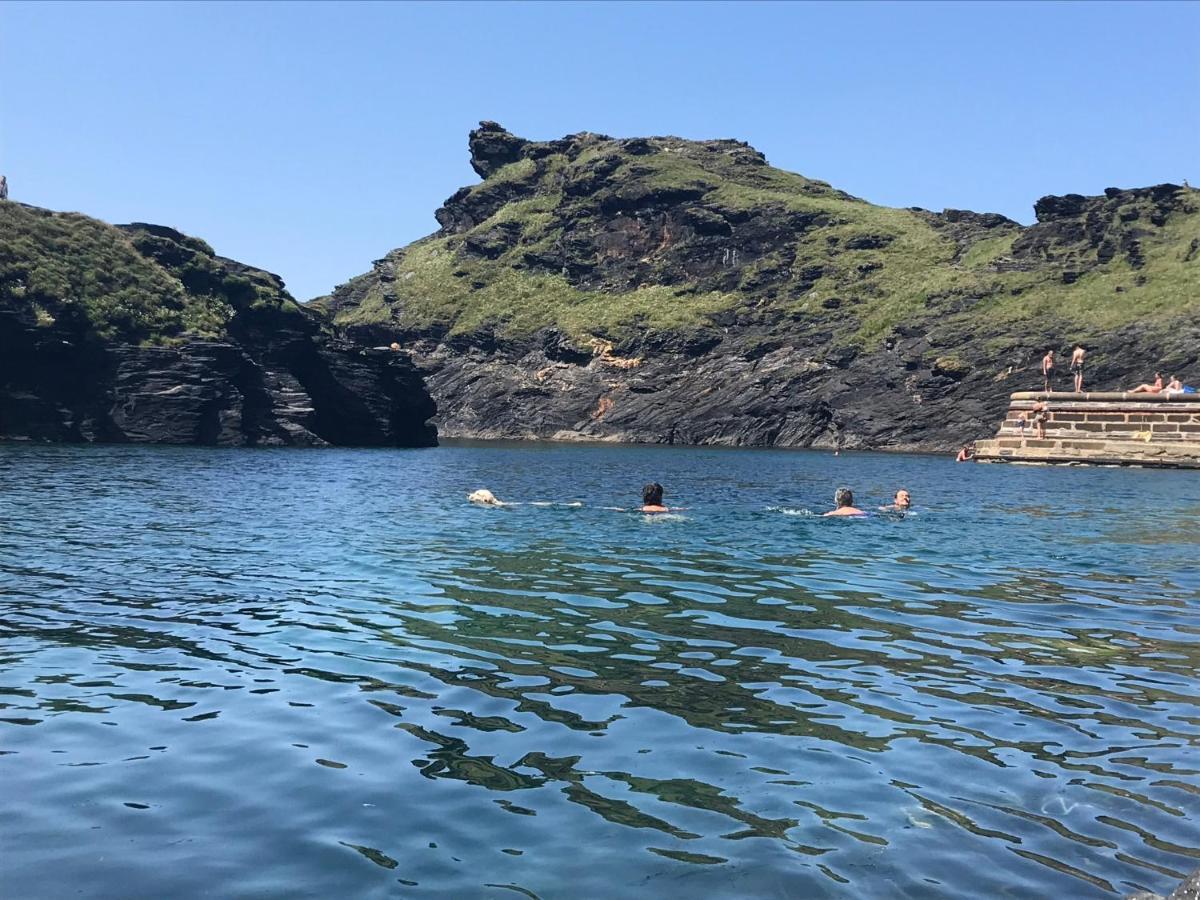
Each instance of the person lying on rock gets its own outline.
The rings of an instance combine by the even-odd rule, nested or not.
[[[1132,389],[1129,393],[1146,393],[1157,394],[1163,391],[1163,377],[1156,371],[1153,384],[1143,383]]]
[[[836,509],[825,513],[824,516],[837,516],[841,517],[848,516],[866,516],[867,513],[853,505],[854,501],[852,491],[846,487],[839,487],[835,493],[835,499]]]

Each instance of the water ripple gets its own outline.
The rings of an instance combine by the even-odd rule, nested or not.
[[[146,895],[391,896],[397,891],[460,896],[836,896],[850,887],[861,896],[1107,896],[1169,887],[1200,861],[1195,812],[1200,797],[1196,538],[1200,538],[1200,485],[1187,473],[956,466],[935,458],[678,449],[499,445],[416,451],[213,451],[169,448],[0,447],[0,773],[7,790],[0,877],[15,896],[54,895],[88,884],[97,896],[120,894],[135,876]],[[918,499],[915,515],[833,523],[808,514],[842,481],[871,503],[904,486]],[[668,522],[620,511],[650,476],[688,511]],[[586,499],[584,507],[555,504],[477,510],[460,501],[480,484],[514,500]]]

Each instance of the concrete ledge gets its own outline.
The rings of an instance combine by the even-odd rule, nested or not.
[[[1158,403],[1170,403],[1181,402],[1200,403],[1200,393],[1162,392],[1157,394],[1125,392],[1053,392],[1016,392],[1011,395],[1011,400],[1095,402],[1110,403],[1114,401],[1128,401]]]
[[[1101,440],[1005,440],[977,441],[975,459],[980,462],[1013,462],[1055,464],[1078,464],[1191,468],[1200,469],[1200,442],[1136,445],[1132,442],[1116,442]]]

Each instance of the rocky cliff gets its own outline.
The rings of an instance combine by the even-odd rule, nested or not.
[[[436,408],[407,354],[365,350],[338,337],[327,324],[293,301],[277,276],[217,256],[209,245],[168,228],[141,224],[115,227],[81,215],[58,213],[0,200],[0,439],[240,445],[427,445],[436,443],[436,431],[428,422]]]
[[[1199,380],[1200,196],[1176,185],[1044,198],[1036,203],[1037,223],[1026,228],[998,214],[878,207],[814,180],[770,167],[762,154],[738,140],[689,141],[671,137],[616,139],[587,132],[548,142],[527,141],[485,121],[469,137],[472,166],[483,181],[455,192],[436,213],[441,230],[378,261],[373,268],[313,304],[361,344],[401,342],[412,351],[440,408],[436,421],[443,436],[581,438],[660,442],[941,449],[992,432],[1012,391],[1041,386],[1037,368],[1043,351],[1082,342],[1090,349],[1088,384],[1097,389],[1125,387],[1160,368]]]

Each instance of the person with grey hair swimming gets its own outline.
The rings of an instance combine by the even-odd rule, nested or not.
[[[854,500],[852,492],[848,487],[839,487],[835,494],[835,499],[836,509],[825,513],[824,516],[867,516],[866,512],[853,506]]]

